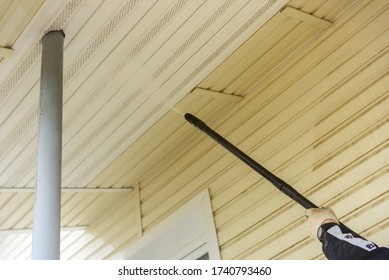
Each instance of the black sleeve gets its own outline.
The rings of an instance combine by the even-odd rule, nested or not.
[[[323,233],[320,240],[322,243],[323,252],[328,259],[333,260],[389,260],[389,247],[379,247],[375,244],[359,236],[355,236],[345,231],[345,229],[340,225],[332,223],[322,225]]]

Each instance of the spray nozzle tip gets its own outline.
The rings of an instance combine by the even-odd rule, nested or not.
[[[196,124],[198,121],[198,119],[196,117],[189,113],[186,113],[184,116],[187,121],[192,124],[196,126]]]
[[[189,113],[186,113],[184,116],[187,121],[196,127],[198,127],[202,125],[203,123],[202,121],[193,115]]]

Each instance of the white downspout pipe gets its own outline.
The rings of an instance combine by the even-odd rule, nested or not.
[[[61,172],[62,150],[62,122],[63,78],[63,50],[65,34],[61,31],[51,31],[44,35],[42,39],[42,56],[40,90],[40,114],[38,138],[37,173],[37,185],[34,209],[34,218],[32,248],[32,260],[58,260],[60,257],[60,227],[61,205]]]

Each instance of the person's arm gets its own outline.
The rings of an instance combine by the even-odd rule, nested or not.
[[[379,247],[375,244],[358,236],[354,236],[345,230],[342,226],[335,223],[328,223],[321,226],[322,233],[319,240],[322,242],[322,248],[323,252],[328,259],[337,260],[389,260],[389,248],[385,247]]]
[[[375,244],[365,239],[360,236],[356,236],[346,231],[346,228],[340,225],[334,213],[331,209],[320,209],[307,209],[308,223],[308,228],[311,236],[320,240],[322,244],[323,252],[328,259],[333,260],[382,260],[389,260],[389,247],[379,247]]]

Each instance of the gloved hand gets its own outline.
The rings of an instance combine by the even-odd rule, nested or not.
[[[313,238],[317,238],[317,232],[320,226],[327,223],[335,223],[339,224],[339,222],[335,214],[332,209],[328,208],[312,208],[306,210],[306,215],[308,219],[307,225],[309,233]]]

